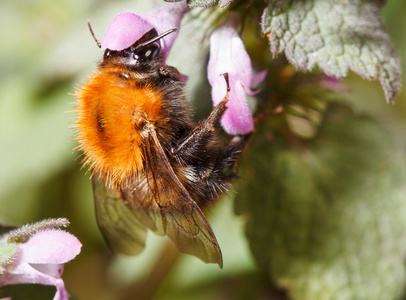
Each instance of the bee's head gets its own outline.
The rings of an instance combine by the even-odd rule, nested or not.
[[[123,65],[136,70],[146,70],[163,63],[169,49],[168,42],[162,39],[166,36],[176,31],[176,27],[159,34],[154,26],[149,22],[140,16],[130,12],[126,12],[118,15],[110,24],[105,34],[101,43],[98,41],[93,32],[90,22],[87,22],[91,33],[99,48],[105,50],[102,65],[111,64]]]
[[[161,51],[161,39],[165,36],[177,30],[176,28],[167,31],[159,35],[158,34],[155,28],[153,28],[142,36],[142,37],[129,47],[125,49],[119,51],[115,50],[111,50],[107,48],[104,53],[103,62],[112,61],[131,67],[138,69],[150,63],[154,60],[159,60]]]

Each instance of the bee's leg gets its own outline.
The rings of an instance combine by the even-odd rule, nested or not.
[[[223,114],[226,109],[226,104],[228,100],[227,98],[221,101],[212,111],[208,118],[206,119],[196,127],[184,138],[180,142],[176,147],[171,150],[172,154],[181,154],[181,153],[197,147],[206,143],[206,142],[212,135],[219,126],[220,120]]]
[[[196,127],[184,138],[180,142],[176,147],[171,150],[171,153],[175,155],[178,154],[183,154],[188,151],[192,151],[197,148],[201,145],[205,144],[219,126],[220,121],[223,114],[227,108],[226,103],[227,105],[229,95],[229,91],[228,74],[223,74],[226,80],[227,86],[227,92],[225,96],[221,102],[214,107],[208,118],[207,118]]]
[[[242,152],[246,146],[251,137],[252,133],[245,134],[247,135],[242,135],[234,136],[225,147],[221,154],[217,158],[217,162],[208,169],[199,170],[199,174],[201,178],[209,181],[212,180],[217,181],[219,177],[224,180],[235,177],[237,173],[237,163],[240,156]]]
[[[237,164],[241,154],[251,137],[251,133],[244,135],[234,136],[216,158],[215,161],[206,168],[198,166],[197,173],[200,178],[205,184],[205,192],[210,191],[211,194],[218,195],[226,191],[230,188],[231,181],[237,177]],[[205,200],[207,196],[204,194],[200,202],[201,209],[206,204]]]
[[[225,148],[223,154],[216,167],[214,167],[221,171],[221,175],[222,173],[224,178],[235,177],[237,173],[237,163],[240,156],[242,152],[251,138],[252,132],[245,135],[238,135],[233,137],[229,142]]]
[[[162,79],[167,78],[169,78],[178,81],[181,79],[181,75],[179,71],[174,67],[170,66],[166,66],[159,68],[159,72],[158,70],[159,75]]]

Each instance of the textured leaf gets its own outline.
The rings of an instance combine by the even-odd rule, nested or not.
[[[327,1],[321,0],[310,0],[306,1],[298,0],[271,0],[262,17],[262,29],[265,34],[269,34],[269,38],[271,50],[275,55],[284,52],[288,60],[297,67],[303,70],[310,70],[317,64],[324,73],[340,78],[346,76],[349,69],[366,79],[370,80],[379,79],[388,101],[396,95],[400,88],[400,62],[383,27],[380,11],[381,1],[359,0],[346,1],[340,0]]]
[[[214,5],[218,3],[219,7],[223,8],[227,6],[233,2],[233,0],[187,0],[188,5],[193,8],[194,7],[209,7]],[[178,2],[182,0],[180,0],[164,0],[167,2]]]
[[[245,170],[236,202],[236,211],[247,215],[246,233],[249,239],[251,249],[258,264],[266,269],[278,285],[286,289],[292,300],[344,299],[396,299],[402,294],[405,280],[404,256],[406,252],[406,214],[404,177],[406,179],[405,162],[402,150],[379,124],[369,118],[356,116],[346,108],[335,105],[334,109],[330,108],[318,136],[310,145],[293,148],[278,138],[269,143],[270,132],[259,131],[246,158],[250,163],[240,169]]]

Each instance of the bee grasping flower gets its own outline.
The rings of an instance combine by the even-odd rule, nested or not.
[[[212,88],[212,99],[215,106],[222,100],[224,94],[225,84],[221,74],[228,73],[229,77],[231,90],[228,104],[228,108],[224,114],[221,121],[222,126],[227,133],[233,135],[237,135],[246,134],[253,130],[254,126],[252,114],[248,106],[246,94],[253,95],[259,91],[252,91],[250,87],[263,81],[267,73],[266,70],[253,75],[253,72],[250,57],[246,51],[243,42],[238,34],[236,18],[231,14],[226,21],[211,34],[210,41],[210,58],[208,66],[208,78]]]
[[[159,10],[140,15],[125,13],[118,15],[112,22],[103,38],[101,46],[105,52],[98,68],[77,92],[77,122],[79,147],[84,153],[84,163],[92,169],[97,221],[104,237],[114,252],[129,255],[137,255],[143,250],[148,230],[160,235],[166,235],[173,241],[180,252],[196,256],[208,263],[217,263],[221,268],[223,263],[221,251],[214,233],[203,212],[206,207],[227,191],[236,175],[236,167],[239,157],[251,134],[232,137],[226,144],[216,140],[215,131],[225,110],[229,95],[229,87],[225,84],[222,93],[223,98],[213,109],[209,116],[197,125],[192,121],[191,112],[184,91],[184,79],[175,67],[166,65],[166,59],[175,38],[175,34],[187,6],[185,1],[179,4],[168,5]],[[228,76],[220,77],[226,84]]]

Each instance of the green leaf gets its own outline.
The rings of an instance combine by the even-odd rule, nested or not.
[[[288,60],[297,67],[303,70],[312,70],[317,64],[322,71],[328,75],[340,78],[347,76],[349,69],[365,79],[372,80],[379,79],[384,91],[387,101],[393,99],[401,87],[400,77],[401,71],[399,59],[392,46],[389,38],[383,27],[380,11],[381,1],[359,0],[346,1],[340,0],[327,1],[321,0],[310,0],[306,1],[298,0],[271,0],[264,12],[262,18],[262,31],[269,36],[271,50],[275,55],[284,52]]]
[[[233,2],[233,0],[188,0],[187,2],[190,7],[208,7],[217,4],[219,5],[219,7],[223,8],[227,6]]]
[[[406,212],[404,179],[406,175],[404,153],[389,132],[372,119],[355,115],[345,107],[334,104],[327,112],[322,126],[317,137],[308,143],[290,141],[288,146],[286,141],[276,136],[270,143],[271,131],[259,129],[245,158],[248,163],[240,168],[244,171],[236,202],[236,211],[247,216],[246,233],[254,256],[258,265],[266,269],[277,285],[286,289],[293,300],[350,299],[396,299],[402,294],[406,276],[403,262],[406,251]]]

